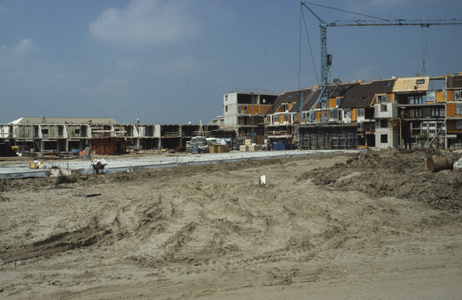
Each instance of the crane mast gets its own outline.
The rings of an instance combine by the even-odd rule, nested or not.
[[[324,116],[324,112],[327,108],[328,86],[328,71],[331,64],[332,55],[327,54],[327,27],[352,26],[416,26],[427,27],[437,25],[462,25],[462,20],[453,19],[449,20],[407,20],[403,19],[391,20],[363,20],[341,21],[334,21],[330,23],[327,23],[312,10],[305,2],[301,2],[301,6],[307,8],[320,22],[321,56],[321,92],[316,102],[313,106],[305,122],[305,126],[309,120],[315,119],[315,112],[314,110],[318,104],[320,104],[321,110],[321,124],[324,120],[328,124],[328,117]],[[300,116],[300,120],[299,124],[301,124],[301,113]]]

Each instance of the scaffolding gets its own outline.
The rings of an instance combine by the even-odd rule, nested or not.
[[[345,149],[354,149],[358,147],[358,131],[357,126],[349,126],[322,125],[320,126],[301,126],[299,129],[299,148],[303,149],[316,150]]]

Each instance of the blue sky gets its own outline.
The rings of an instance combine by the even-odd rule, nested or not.
[[[6,123],[21,117],[113,117],[119,122],[134,123],[139,115],[142,123],[165,124],[207,123],[223,112],[222,102],[223,94],[230,90],[259,89],[278,93],[303,88],[317,84],[305,32],[302,39],[301,72],[299,77],[300,1],[290,0],[110,0],[42,0],[0,0],[0,123]],[[337,77],[346,82],[357,79],[372,80],[394,76],[414,76],[422,71],[422,56],[426,54],[426,75],[435,76],[462,71],[462,26],[434,26],[427,29],[409,27],[337,27],[328,29],[328,52],[333,55],[333,65],[329,74],[330,78]],[[462,0],[310,0],[315,3],[387,19],[461,19]],[[319,75],[319,22],[304,8],[304,14],[317,70]],[[314,6],[310,7],[326,21],[366,19],[367,18]]]

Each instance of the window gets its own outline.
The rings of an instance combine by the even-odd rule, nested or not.
[[[265,104],[266,103],[266,99],[262,99],[262,103]]]
[[[386,104],[382,104],[381,106],[380,104],[381,110],[379,111],[383,112],[386,112],[387,110],[387,105]]]
[[[416,81],[416,84],[424,84],[425,82],[425,80],[424,79],[420,79]]]
[[[432,103],[436,102],[436,92],[434,91],[428,91],[427,94],[427,98],[426,96],[427,101],[425,102],[430,103],[428,102]]]
[[[421,109],[411,109],[409,110],[410,114],[410,118],[422,118],[423,116],[423,110]]]
[[[369,96],[363,96],[361,99],[361,101],[366,101],[368,97]]]
[[[283,112],[288,111],[288,104],[282,104],[281,107],[281,111]]]
[[[228,106],[225,106],[225,112],[228,112]]]
[[[415,96],[408,96],[408,103],[411,104],[424,104],[426,97],[422,95],[417,95]]]
[[[247,105],[244,105],[244,113],[247,113],[248,107]]]
[[[329,113],[329,119],[330,121],[334,121],[338,120],[339,114],[339,110],[335,108],[335,109],[330,110]]]
[[[347,100],[350,102],[353,102],[355,99],[355,97],[351,97]]]
[[[386,104],[386,94],[382,94],[384,95],[378,95],[377,98],[377,104]]]
[[[387,128],[388,126],[388,120],[380,120],[380,127],[383,128]]]
[[[340,91],[345,91],[347,88],[347,86],[341,86],[340,89]]]
[[[462,104],[456,104],[456,113],[457,115],[461,115],[462,113]]]
[[[225,101],[228,101],[228,95],[225,95]]]
[[[284,114],[283,117],[283,121],[285,122],[289,122],[290,120],[290,114]]]
[[[445,115],[445,109],[443,108],[432,108],[431,111],[431,117],[444,117]]]
[[[388,143],[388,139],[387,134],[382,134],[380,135],[381,139],[381,143]]]
[[[384,82],[383,85],[383,87],[388,87],[390,84],[390,82]]]
[[[365,108],[358,108],[358,117],[364,117],[365,113]]]
[[[351,118],[351,110],[349,109],[345,109],[344,112],[344,118]]]
[[[462,91],[460,90],[455,90],[454,93],[454,100],[459,101],[461,101],[462,99]]]
[[[336,106],[338,107],[341,103],[343,99],[343,97],[337,97],[336,100]]]
[[[41,130],[43,135],[48,134],[48,129],[43,129]]]
[[[456,120],[456,129],[462,129],[462,120],[458,120],[457,122]]]

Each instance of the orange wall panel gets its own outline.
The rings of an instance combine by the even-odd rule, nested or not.
[[[456,114],[456,104],[454,103],[448,103],[446,106],[446,113],[447,117],[454,117],[458,116]]]
[[[453,102],[454,100],[454,91],[450,90],[452,91],[447,91],[447,96],[448,102]]]
[[[335,108],[336,106],[336,99],[334,98],[329,98],[327,104],[327,108]]]
[[[393,103],[393,98],[394,100],[393,94],[387,94],[387,102],[389,103]]]
[[[444,98],[443,92],[439,91],[437,92],[436,93],[436,102],[438,102],[442,103],[446,102]]]
[[[351,121],[354,122],[352,121],[357,121],[357,109],[355,108],[351,110]]]
[[[446,124],[446,129],[448,133],[461,133],[462,131],[462,129],[456,129],[456,120],[448,120]]]

